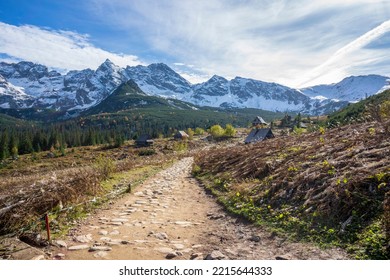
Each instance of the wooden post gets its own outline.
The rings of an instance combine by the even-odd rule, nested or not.
[[[47,239],[50,243],[50,232],[49,219],[47,214],[45,214],[45,221],[47,233]]]

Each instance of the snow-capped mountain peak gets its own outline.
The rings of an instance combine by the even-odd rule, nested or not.
[[[349,77],[337,84],[317,86],[300,90],[291,88],[278,84],[240,77],[230,80],[217,75],[212,76],[209,80],[203,83],[193,85],[165,64],[161,63],[155,63],[148,66],[138,66],[122,68],[107,59],[95,70],[87,69],[79,71],[70,71],[65,76],[55,71],[51,71],[45,66],[28,62],[10,63],[0,62],[0,107],[7,108],[23,108],[27,107],[46,108],[65,111],[74,110],[84,110],[98,104],[107,97],[120,85],[130,80],[135,81],[141,90],[148,94],[178,99],[202,106],[248,108],[255,108],[273,111],[290,111],[317,114],[327,113],[345,106],[348,102],[374,94],[389,86],[389,78],[376,75]]]

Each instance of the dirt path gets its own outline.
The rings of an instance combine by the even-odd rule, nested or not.
[[[72,231],[72,235],[67,240],[57,241],[58,245],[67,246],[55,248],[52,254],[52,258],[71,259],[127,259],[132,260],[185,259],[204,259],[205,257],[215,259],[274,259],[278,257],[290,259],[347,259],[346,254],[340,250],[322,250],[306,244],[294,243],[289,243],[257,227],[245,224],[225,214],[221,208],[189,174],[193,158],[185,158],[167,169],[162,171],[139,186],[132,193],[125,196],[86,220],[82,225]]]

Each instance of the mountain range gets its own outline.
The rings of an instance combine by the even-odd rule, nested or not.
[[[180,100],[200,106],[227,108],[253,108],[267,110],[275,112],[300,112],[313,115],[326,114],[344,107],[350,102],[354,102],[383,91],[389,87],[390,78],[376,75],[358,76],[349,77],[338,83],[329,85],[321,85],[308,88],[296,89],[274,83],[239,77],[229,80],[223,77],[215,75],[205,82],[193,85],[165,64],[159,63],[124,68],[117,66],[108,59],[96,69],[73,70],[63,74],[39,64],[24,61],[17,63],[0,62],[0,108],[7,109],[22,109],[26,108],[47,109],[64,112],[81,112],[96,106],[106,99],[121,85],[131,80],[137,84],[140,90],[141,96],[157,96],[165,98]]]

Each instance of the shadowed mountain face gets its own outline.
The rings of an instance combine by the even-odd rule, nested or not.
[[[163,98],[155,96],[150,96],[144,93],[133,80],[130,80],[124,83],[123,83],[116,88],[109,96],[97,105],[85,111],[84,114],[89,115],[89,114],[108,113],[113,113],[125,110],[136,108],[157,108],[161,109],[164,108],[188,110],[198,109],[188,103],[179,100]]]

